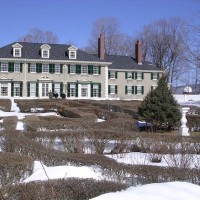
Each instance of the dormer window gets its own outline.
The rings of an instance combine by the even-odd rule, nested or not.
[[[13,48],[13,57],[21,57],[21,53],[22,45],[21,45],[18,43],[17,43],[12,46]]]
[[[75,48],[77,47],[71,46],[68,48],[69,54],[69,59],[77,59],[77,50],[79,49]]]
[[[50,51],[51,47],[49,45],[45,44],[41,46],[41,57],[44,58],[49,58],[50,56]]]

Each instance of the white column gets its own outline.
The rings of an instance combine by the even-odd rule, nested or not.
[[[182,136],[190,136],[190,134],[188,130],[189,130],[187,126],[186,125],[187,121],[186,116],[186,114],[190,108],[188,107],[182,107],[181,111],[182,115],[181,122],[181,127],[179,129],[179,135]]]

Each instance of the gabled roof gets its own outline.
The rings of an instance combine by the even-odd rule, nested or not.
[[[23,42],[19,42],[17,43],[21,45],[22,45],[22,53],[20,58],[14,58],[20,60],[21,58],[28,59],[42,59],[41,56],[41,52],[40,54],[42,43],[33,43]],[[70,60],[68,54],[68,48],[72,46],[71,45],[59,44],[46,44],[45,42],[45,45],[49,45],[51,48],[50,50],[50,54],[49,58],[44,58],[44,60]],[[87,53],[79,49],[77,51],[77,58],[76,60],[80,61],[103,62],[105,61],[103,61],[93,55]],[[13,58],[13,52],[12,54],[13,48],[12,46],[18,42],[16,42],[15,42],[1,48],[0,49],[0,58]]]
[[[109,65],[109,69],[126,70],[124,69],[131,70],[145,70],[145,71],[149,70],[158,71],[162,71],[162,70],[156,67],[149,62],[142,62],[142,65],[137,63],[135,59],[135,58],[129,56],[111,55],[105,55],[105,61],[108,62],[113,62],[111,63],[113,64]]]

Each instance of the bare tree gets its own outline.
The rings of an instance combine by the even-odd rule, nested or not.
[[[166,71],[169,76],[169,82],[172,84],[175,79],[180,75],[182,67],[186,64],[185,55],[185,50],[186,48],[183,41],[185,40],[186,34],[185,23],[182,19],[178,18],[172,18],[168,20],[162,19],[157,21],[152,24],[145,26],[143,30],[140,34],[140,38],[142,39],[143,43],[143,56],[144,60],[149,60],[159,68]]]
[[[24,41],[24,38],[27,42],[38,43],[49,43],[53,44],[58,43],[59,40],[58,39],[57,35],[50,31],[44,31],[40,29],[36,28],[32,29],[31,29],[29,33],[24,36],[20,38],[19,37],[19,41]]]
[[[118,19],[113,17],[108,17],[110,18],[101,18],[97,20],[94,22],[91,36],[89,40],[89,44],[85,49],[87,52],[92,53],[97,53],[98,51],[98,45],[97,41],[99,37],[100,33],[104,33],[105,39],[105,53],[109,55],[134,55],[134,41],[132,37],[122,33],[120,30],[120,27]]]

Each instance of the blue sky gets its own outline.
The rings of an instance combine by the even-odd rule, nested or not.
[[[133,35],[142,29],[144,25],[147,25],[159,19],[179,16],[189,20],[196,11],[200,9],[200,2],[197,0],[0,0],[0,17],[1,21],[0,26],[0,47],[1,47],[15,41],[29,32],[33,28],[38,28],[45,31],[51,31],[57,35],[59,39],[59,43],[67,43],[67,41],[71,41],[75,43],[77,47],[81,48],[86,46],[92,30],[93,22],[99,18],[104,17],[115,17],[119,19],[121,32],[131,35]]]

